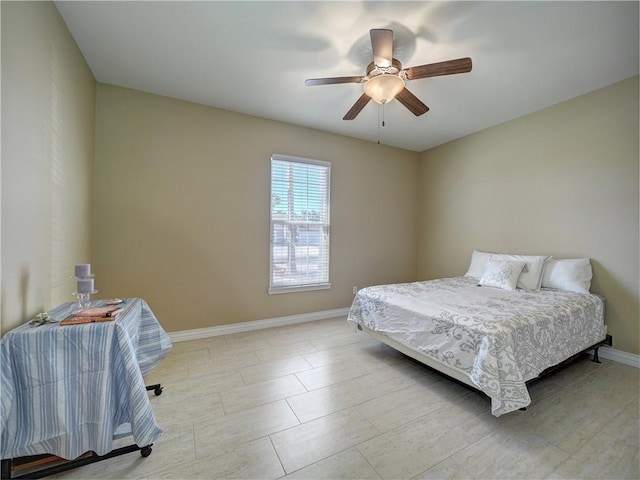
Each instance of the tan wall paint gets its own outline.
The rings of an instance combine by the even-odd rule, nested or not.
[[[639,354],[639,160],[638,81],[636,77],[422,153],[420,180],[420,222],[418,276],[422,279],[465,274],[473,249],[508,253],[551,254],[558,258],[591,257],[594,271],[592,291],[603,294],[607,299],[606,320],[616,349]]]
[[[96,138],[97,168],[95,266],[101,297],[135,295],[148,299],[169,331],[218,325],[348,306],[351,300],[351,286],[414,280],[465,273],[472,249],[552,254],[558,257],[590,256],[594,266],[593,291],[607,296],[607,321],[618,349],[638,354],[638,77],[417,155],[409,152],[106,85],[99,85],[98,130],[94,135],[95,80],[51,2],[2,2],[2,125],[0,307],[2,333],[18,325],[38,312],[72,299],[73,281],[68,278],[73,264],[92,260],[93,149]],[[265,292],[268,284],[268,158],[274,152],[332,161],[332,290],[271,296]]]
[[[416,280],[418,154],[406,151],[113,86],[98,83],[96,159],[96,284],[102,296],[144,296],[168,331],[179,331],[347,307],[352,303],[352,286]],[[273,295],[268,295],[269,243],[270,155],[276,153],[331,161],[331,237],[330,290]]]
[[[1,254],[1,292],[0,321],[2,332],[10,330],[37,314],[65,301],[73,300],[74,283],[70,278],[75,263],[91,261],[92,253],[93,160],[95,132],[95,80],[52,2],[1,2],[2,93]]]

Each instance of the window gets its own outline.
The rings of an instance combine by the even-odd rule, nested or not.
[[[330,288],[329,277],[329,205],[330,163],[320,161],[274,154],[271,159],[271,231],[270,254],[270,284],[269,293],[279,293]]]

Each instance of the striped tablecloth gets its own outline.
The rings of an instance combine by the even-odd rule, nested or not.
[[[0,339],[0,459],[47,453],[71,460],[88,451],[103,455],[111,451],[114,438],[130,433],[138,446],[146,446],[157,440],[163,432],[155,420],[143,379],[164,359],[171,349],[170,340],[144,299],[126,299],[124,309],[115,321],[64,326],[52,323],[35,326],[25,324],[9,332]],[[53,319],[61,320],[73,313],[78,303],[66,303],[48,312]],[[103,306],[105,301],[94,301],[91,306]]]

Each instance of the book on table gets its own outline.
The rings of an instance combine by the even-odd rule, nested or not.
[[[70,325],[111,321],[116,319],[119,313],[123,312],[123,308],[114,306],[109,306],[107,307],[95,307],[82,310],[67,318],[61,321],[59,325]]]

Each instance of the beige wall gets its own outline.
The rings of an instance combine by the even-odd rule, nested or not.
[[[464,274],[472,250],[552,254],[558,257],[591,256],[595,274],[592,290],[607,297],[607,321],[617,349],[639,353],[638,269],[638,77],[419,154],[111,86],[99,84],[96,121],[96,82],[51,2],[2,2],[2,107],[0,309],[2,333],[60,302],[72,300],[73,282],[69,277],[74,263],[93,261],[100,297],[141,296],[148,300],[169,332],[345,307],[352,302],[351,287]],[[332,161],[332,290],[268,296],[268,241],[269,157],[274,152]],[[94,177],[96,212],[93,222]],[[97,165],[93,171],[94,141]]]
[[[473,249],[530,254],[550,254],[559,258],[591,257],[594,271],[592,291],[603,294],[607,299],[606,320],[616,349],[639,354],[639,167],[638,76],[628,80],[427,151],[421,155],[420,191],[420,220],[418,276],[422,279],[465,274]]]
[[[52,2],[2,2],[1,6],[2,109],[1,182],[1,289],[0,324],[3,333],[59,303],[73,300],[74,283],[69,279],[75,263],[92,261],[92,231],[93,168],[95,112],[95,80]]]
[[[352,303],[352,286],[416,280],[418,154],[406,151],[113,86],[98,84],[97,107],[95,249],[96,284],[101,296],[138,296],[146,299],[167,331],[179,331],[347,307]],[[331,237],[330,290],[272,295],[268,295],[269,261],[270,155],[276,153],[331,161]]]

